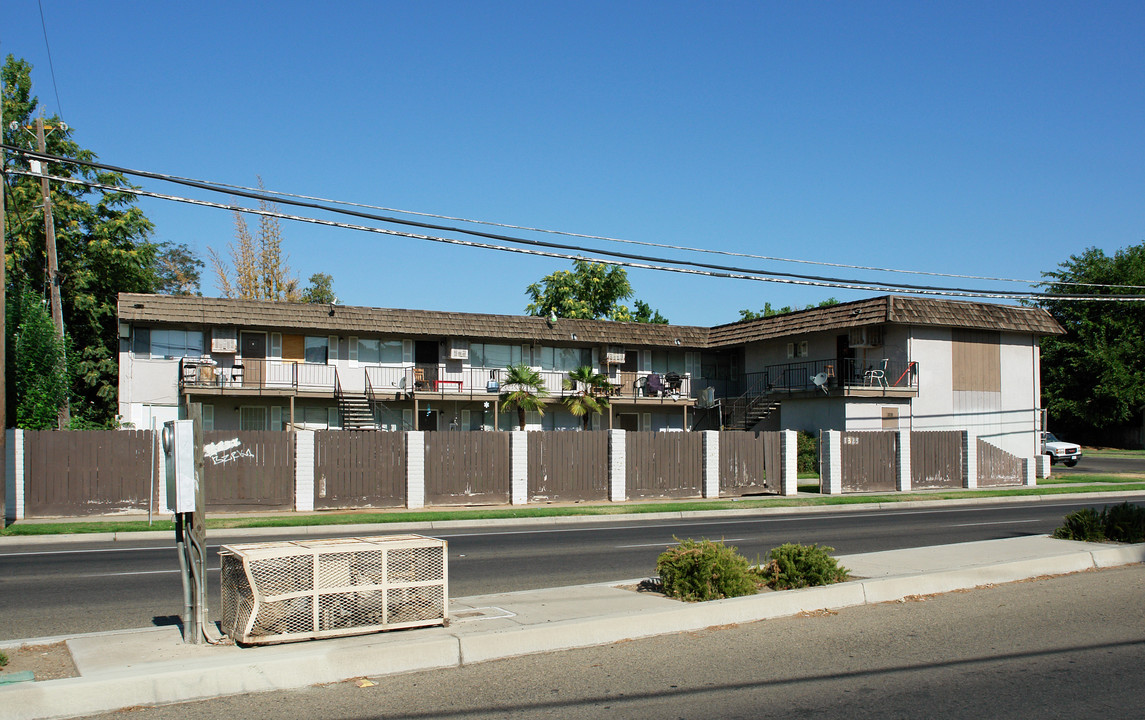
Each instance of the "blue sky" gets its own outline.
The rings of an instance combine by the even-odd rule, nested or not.
[[[262,177],[267,188],[409,210],[642,241],[797,259],[937,272],[1030,279],[1091,245],[1109,252],[1145,241],[1145,4],[1139,2],[917,3],[425,2],[411,3],[41,2],[56,75],[54,88],[36,0],[8,0],[1,15],[0,52],[32,61],[35,90],[49,115],[59,111],[79,142],[110,164],[243,185]],[[345,304],[515,314],[525,311],[525,285],[571,263],[286,222],[284,247],[298,276],[329,272]],[[689,276],[635,269],[628,272],[636,294],[676,323],[710,325],[736,320],[739,309],[857,299],[876,293]],[[155,200],[140,203],[156,226],[155,239],[186,243],[205,258],[207,246],[222,250],[234,236],[230,213]],[[691,254],[693,259],[762,269],[876,280],[1013,289],[1023,286]],[[209,197],[146,181],[146,189]],[[209,267],[204,274],[203,294],[218,295]],[[675,257],[686,254],[650,248],[618,248]]]

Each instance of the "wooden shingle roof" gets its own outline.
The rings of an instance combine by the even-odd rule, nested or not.
[[[551,325],[546,318],[524,315],[520,316],[306,304],[182,296],[127,294],[119,295],[119,316],[121,320],[142,323],[218,326],[320,334],[400,335],[411,338],[435,338],[462,337],[478,341],[538,342],[556,344],[614,344],[630,346],[701,348],[707,345],[708,328],[687,326],[608,321],[561,319]]]
[[[1063,334],[1064,330],[1048,312],[1038,308],[913,297],[884,296],[712,327],[709,333],[709,347],[729,347],[749,342],[830,330],[844,330],[854,327],[876,325],[885,323],[1026,332],[1041,335]]]
[[[182,296],[123,294],[119,296],[119,319],[137,323],[232,327],[320,334],[398,335],[411,338],[466,338],[476,341],[592,345],[614,344],[630,347],[679,347],[683,349],[726,348],[757,341],[823,331],[889,323],[1027,332],[1040,335],[1064,333],[1062,327],[1044,309],[914,297],[885,296],[706,328],[690,326],[587,320],[560,319],[553,324],[543,317],[306,304]]]

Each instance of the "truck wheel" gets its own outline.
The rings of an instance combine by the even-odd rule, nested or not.
[[[1073,467],[1077,464],[1077,460],[1067,460],[1063,463],[1068,467]]]

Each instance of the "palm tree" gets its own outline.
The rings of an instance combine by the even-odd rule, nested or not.
[[[501,410],[506,412],[512,409],[517,409],[520,430],[525,430],[526,411],[534,411],[543,416],[544,412],[543,398],[549,396],[539,373],[523,363],[507,367],[503,385],[505,391],[500,394]]]
[[[598,397],[593,391],[608,386],[608,380],[606,376],[596,372],[589,366],[582,366],[569,373],[569,377],[565,379],[563,383],[565,390],[573,390],[574,394],[567,396],[563,402],[574,416],[583,418],[583,425],[585,430],[589,429],[592,413],[601,414],[608,403],[607,397]]]

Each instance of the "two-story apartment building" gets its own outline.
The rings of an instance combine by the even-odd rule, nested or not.
[[[516,428],[517,414],[501,412],[497,402],[508,366],[523,363],[538,371],[549,394],[544,415],[528,414],[528,429],[579,429],[583,423],[563,406],[569,372],[586,365],[610,378],[606,412],[592,418],[592,427],[638,430],[688,430],[702,428],[841,430],[893,428],[975,430],[979,436],[1021,457],[1036,455],[1039,424],[1039,337],[1062,330],[1045,311],[1012,306],[887,296],[708,328],[700,327],[169,296],[124,294],[120,295],[120,412],[124,422],[139,427],[178,416],[188,402],[202,402],[205,424],[216,429],[259,429],[363,427],[384,430],[487,430]]]

